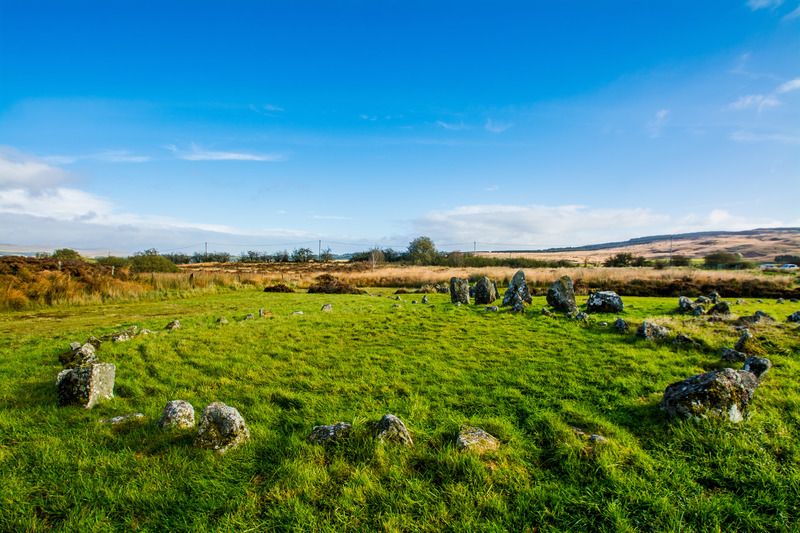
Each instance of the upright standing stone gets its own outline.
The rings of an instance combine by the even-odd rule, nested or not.
[[[552,284],[549,288],[546,296],[548,304],[557,310],[568,313],[573,313],[577,311],[573,282],[569,276],[563,276]]]
[[[475,303],[479,305],[485,305],[490,304],[495,301],[498,297],[495,284],[487,277],[483,276],[478,281],[475,286]]]
[[[502,306],[520,307],[524,302],[529,304],[533,301],[527,285],[524,272],[523,270],[518,270],[513,277],[503,298]]]
[[[58,375],[56,381],[59,405],[63,406],[70,405],[80,405],[89,410],[101,400],[113,398],[113,391],[116,367],[112,364],[106,363],[93,363],[86,366],[63,370]]]
[[[450,290],[451,302],[454,303],[469,304],[469,284],[467,280],[460,278],[452,277],[450,281]]]
[[[243,418],[238,410],[221,402],[214,402],[206,407],[202,413],[198,427],[198,432],[195,442],[196,446],[215,450],[219,453],[223,453],[240,445],[249,440],[250,434]]]
[[[385,414],[375,425],[375,438],[381,441],[386,441],[397,442],[406,446],[412,446],[413,442],[409,433],[404,423],[399,418],[392,414]]]

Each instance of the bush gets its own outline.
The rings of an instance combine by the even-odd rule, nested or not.
[[[734,253],[721,251],[704,256],[704,263],[707,268],[724,269],[739,269],[748,268],[752,265],[748,262],[744,261],[743,256],[738,253]]]
[[[102,257],[97,259],[97,263],[104,266],[120,268],[126,267],[130,265],[130,261],[128,258],[112,256]]]
[[[146,273],[159,272],[178,272],[179,270],[175,264],[165,257],[158,254],[157,250],[150,249],[143,252],[136,253],[130,260],[131,271],[137,273],[148,272]]]
[[[265,287],[263,292],[274,293],[292,293],[295,291],[288,286],[284,284],[277,284]]]
[[[76,251],[72,249],[66,248],[58,249],[53,252],[52,257],[53,259],[64,260],[80,260],[81,258],[80,254]]]
[[[315,283],[308,288],[308,293],[341,294],[365,294],[365,292],[347,283],[340,280],[329,274],[324,274],[317,277]]]
[[[684,266],[688,266],[692,263],[689,257],[681,255],[675,255],[671,257],[670,264],[672,266],[680,267]]]
[[[308,248],[300,248],[292,251],[291,260],[294,262],[304,263],[309,262],[313,259],[314,255],[312,250]]]

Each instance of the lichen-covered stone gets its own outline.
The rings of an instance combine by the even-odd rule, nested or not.
[[[562,276],[549,287],[546,295],[547,303],[556,310],[568,313],[574,313],[577,309],[573,282],[569,276]]]
[[[696,375],[668,386],[665,391],[660,407],[670,416],[700,419],[705,418],[722,418],[736,423],[745,419],[749,413],[749,405],[759,381],[754,374],[747,371],[727,368],[720,371],[714,371]]]
[[[125,342],[130,340],[137,336],[140,332],[138,326],[134,325],[123,330],[111,333],[100,338],[104,341],[119,342]]]
[[[742,362],[746,360],[748,354],[726,347],[722,349],[721,358],[728,362]]]
[[[224,453],[239,446],[249,440],[250,434],[244,419],[238,410],[221,402],[214,402],[206,407],[201,415],[195,445],[200,447],[214,450],[219,453]]]
[[[59,356],[60,363],[66,368],[72,368],[89,365],[98,361],[95,348],[93,344],[87,342],[81,345],[80,343],[71,343],[69,351],[64,353]]]
[[[314,426],[308,438],[308,441],[319,444],[336,443],[348,437],[352,429],[352,425],[344,422],[339,422],[332,425],[324,425]]]
[[[169,330],[173,330],[180,329],[181,325],[180,321],[176,319],[168,323],[165,329]]]
[[[730,315],[731,313],[730,305],[726,302],[720,301],[716,303],[709,309],[708,314],[713,315],[723,316]]]
[[[64,370],[59,373],[56,380],[58,402],[60,406],[73,405],[80,405],[89,410],[100,401],[113,398],[113,391],[116,367],[112,364],[106,363],[93,363],[88,365]]]
[[[753,373],[759,380],[767,373],[772,366],[771,361],[767,358],[751,356],[745,359],[742,370]]]
[[[216,320],[217,324],[222,325],[226,325],[229,323],[228,319],[224,317],[221,317]]]
[[[764,353],[764,349],[753,335],[748,329],[742,329],[740,338],[739,338],[733,348],[738,351],[743,352],[749,355],[760,355]]]
[[[454,303],[469,304],[470,302],[469,285],[468,280],[456,277],[452,277],[450,280],[450,292],[451,302]]]
[[[694,306],[692,302],[688,297],[684,296],[679,296],[678,307],[679,311],[683,313],[687,313],[691,312]]]
[[[182,400],[172,400],[167,403],[158,422],[159,427],[163,429],[190,429],[195,427],[195,412],[193,407],[189,402]]]
[[[678,348],[688,348],[700,346],[698,345],[700,344],[690,337],[680,332],[675,338],[672,344]]]
[[[499,449],[500,441],[496,438],[481,428],[464,425],[460,429],[456,441],[456,447],[463,452],[472,452],[477,454],[481,454]]]
[[[587,312],[594,312],[613,313],[622,312],[624,308],[623,301],[619,295],[613,291],[596,291],[589,295],[587,302]]]
[[[721,302],[722,300],[720,294],[716,291],[712,291],[708,296],[709,301],[713,304],[716,304]]]
[[[670,329],[648,321],[644,321],[637,330],[636,335],[640,338],[647,340],[662,340],[668,338],[670,334]]]
[[[773,317],[763,311],[757,310],[753,315],[740,317],[736,322],[737,324],[747,326],[751,326],[755,325],[762,324],[774,323],[775,321]]]
[[[392,414],[385,414],[374,426],[374,433],[377,440],[384,442],[394,442],[402,444],[406,446],[413,446],[413,441],[404,423],[399,418]]]
[[[477,282],[474,288],[475,303],[479,305],[488,305],[495,301],[498,297],[496,286],[487,276],[482,276]]]
[[[504,295],[501,306],[511,306],[513,312],[521,312],[524,308],[524,303],[532,303],[532,297],[530,293],[526,282],[525,275],[523,270],[518,270],[513,277]]]

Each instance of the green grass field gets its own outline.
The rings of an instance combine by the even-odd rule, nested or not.
[[[536,298],[525,316],[484,312],[483,306],[452,307],[447,296],[431,295],[431,305],[410,304],[422,295],[404,295],[401,309],[388,297],[281,294],[241,291],[163,301],[57,308],[0,314],[0,531],[208,530],[567,531],[787,531],[800,529],[800,334],[784,319],[800,305],[750,301],[732,307],[739,316],[762,309],[780,322],[754,329],[775,365],[756,392],[750,419],[740,424],[668,420],[657,407],[666,386],[698,372],[724,367],[718,352],[739,337],[731,325],[671,314],[678,299],[626,298],[625,318],[635,328],[646,316],[699,340],[703,346],[687,350],[637,340],[597,324],[616,315],[595,315],[588,326],[560,317],[542,317],[543,298]],[[87,411],[77,407],[57,407],[54,381],[67,344],[134,324],[160,332],[122,343],[104,343],[99,358],[117,365],[115,398]],[[193,434],[164,433],[155,426],[166,401],[188,399],[198,415],[209,402],[222,401],[240,410],[253,436],[249,444],[221,456],[192,446]],[[415,440],[413,449],[373,442],[368,425],[388,412],[403,418]],[[503,441],[499,451],[482,456],[458,452],[453,439],[463,422],[482,427]],[[325,447],[305,442],[313,425],[352,422],[355,434],[342,445]],[[117,430],[99,420],[132,412],[145,413],[145,423]],[[570,426],[606,436],[608,442],[591,446],[576,437]],[[263,307],[272,315],[243,322],[244,316]],[[181,330],[162,331],[173,317],[182,320]],[[332,313],[319,312],[328,301],[335,307]],[[222,315],[231,323],[216,325]]]

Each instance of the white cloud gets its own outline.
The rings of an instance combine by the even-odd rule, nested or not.
[[[782,84],[776,89],[776,93],[783,94],[798,90],[800,90],[800,78],[796,78]]]
[[[765,109],[779,106],[781,103],[776,97],[769,95],[754,94],[755,95],[744,95],[728,106],[733,109],[742,110],[752,108],[756,108],[759,112]]]
[[[103,162],[118,163],[142,163],[151,161],[151,157],[147,156],[133,154],[126,150],[110,150],[91,154],[79,155],[54,155],[42,157],[42,160],[52,164],[59,165],[71,164],[83,160],[94,160]]]
[[[0,188],[13,187],[23,187],[29,189],[38,189],[55,185],[63,181],[66,175],[62,170],[30,156],[21,153],[9,147],[0,147]]]
[[[278,154],[269,154],[242,152],[220,151],[215,151],[203,149],[195,144],[191,144],[190,149],[186,150],[179,149],[176,145],[167,145],[163,147],[172,152],[179,159],[190,161],[245,161],[268,162],[285,161],[285,156]]]
[[[508,123],[504,122],[496,121],[492,119],[487,119],[484,128],[489,132],[498,134],[504,132],[515,125],[512,123]]]
[[[755,133],[748,131],[741,130],[735,132],[730,135],[730,139],[737,142],[746,143],[762,143],[760,142],[787,144],[793,145],[797,144],[800,145],[800,136],[794,135],[790,135],[779,133]]]
[[[783,4],[783,0],[748,0],[747,4],[750,9],[754,11],[764,9],[774,9]]]
[[[651,120],[646,123],[648,133],[651,138],[656,138],[660,136],[663,129],[669,120],[670,112],[668,109],[659,109]]]
[[[716,209],[705,215],[691,215],[677,218],[666,214],[640,208],[593,208],[575,205],[554,206],[494,204],[462,206],[454,209],[432,212],[414,221],[415,230],[420,234],[430,235],[434,240],[446,242],[482,242],[488,245],[496,244],[498,248],[520,247],[541,248],[600,243],[650,235],[709,230],[739,230],[782,225],[780,221],[767,219],[754,219],[734,216],[724,210]]]
[[[453,123],[446,122],[441,120],[438,120],[434,123],[439,127],[447,130],[451,130],[455,131],[467,129],[467,126],[463,122]]]

